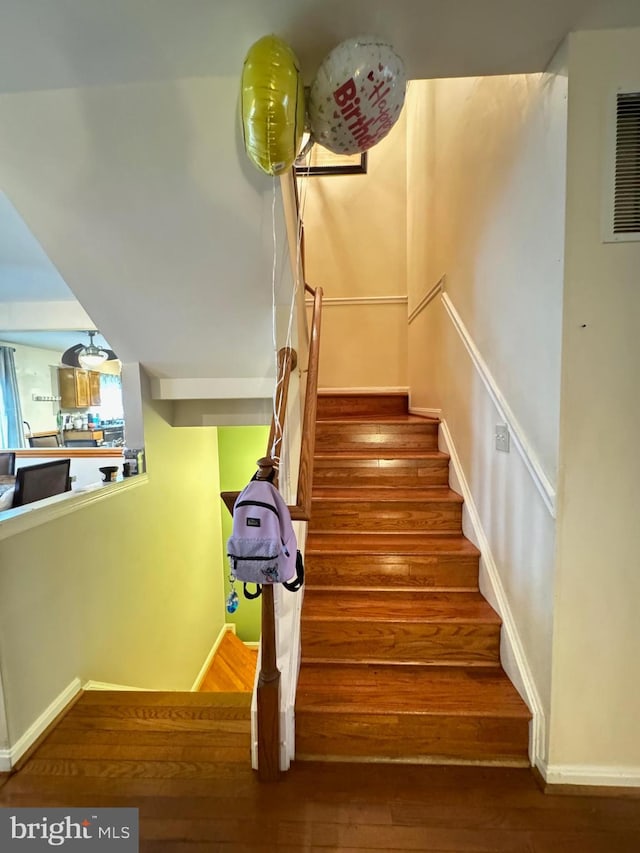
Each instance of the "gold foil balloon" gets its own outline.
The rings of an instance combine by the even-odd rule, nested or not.
[[[298,61],[292,49],[282,40],[274,35],[268,35],[255,42],[248,52],[243,66],[241,108],[245,149],[252,162],[261,170],[270,175],[280,175],[292,166],[298,151],[303,133],[305,116],[304,89]]]
[[[331,51],[323,61],[312,84],[309,101],[310,124],[315,141],[335,153],[351,154],[366,151],[387,135],[399,117],[405,99],[406,77],[403,61],[388,43],[374,36],[360,36],[343,42]]]

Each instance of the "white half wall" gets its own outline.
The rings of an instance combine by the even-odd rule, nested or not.
[[[462,531],[482,550],[480,590],[505,620],[509,636],[502,637],[501,656],[503,666],[537,716],[531,747],[531,759],[540,763],[546,756],[546,721],[550,710],[555,532],[555,522],[543,495],[531,472],[530,460],[512,444],[510,453],[495,451],[494,435],[495,423],[504,421],[504,411],[498,408],[487,388],[487,381],[474,362],[459,332],[439,297],[414,321],[409,330],[410,348],[436,336],[439,343],[438,359],[425,360],[428,369],[435,369],[439,379],[432,396],[441,406],[447,429],[447,452],[455,449],[459,478],[451,480],[453,487],[468,492]],[[460,479],[464,479],[465,489],[461,488]]]
[[[0,670],[6,710],[9,748],[13,749],[73,680],[136,685],[146,689],[189,690],[225,619],[219,504],[219,473],[217,457],[217,431],[213,428],[173,429],[166,420],[171,404],[154,402],[144,406],[148,473],[137,488],[114,492],[111,496],[0,541]]]

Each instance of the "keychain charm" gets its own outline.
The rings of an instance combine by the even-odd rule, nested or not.
[[[236,578],[230,574],[229,579],[231,583],[231,589],[227,597],[226,602],[226,609],[229,614],[233,614],[237,609],[239,605],[239,598],[237,593],[235,589],[235,582]]]

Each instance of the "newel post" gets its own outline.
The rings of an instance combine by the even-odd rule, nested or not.
[[[274,590],[272,584],[264,584],[262,588],[262,660],[257,690],[258,767],[258,774],[261,781],[267,782],[276,781],[280,775],[280,672],[277,667],[274,604]]]
[[[280,686],[281,674],[277,667],[274,589],[272,584],[263,584],[261,600],[261,667],[259,675],[257,692],[258,777],[263,782],[277,781],[280,776]],[[275,460],[267,456],[257,461],[259,479],[268,479],[274,470]],[[277,485],[277,469],[273,485]]]

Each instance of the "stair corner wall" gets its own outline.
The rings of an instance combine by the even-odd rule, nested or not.
[[[530,761],[544,773],[548,751],[548,720],[550,711],[551,659],[555,557],[555,492],[509,406],[448,294],[437,293],[426,309],[417,314],[409,328],[411,334],[427,337],[437,331],[438,345],[449,361],[449,382],[434,383],[432,399],[412,394],[411,412],[422,415],[441,411],[439,447],[450,455],[450,485],[464,497],[463,532],[480,549],[480,590],[502,618],[501,651],[502,665],[532,711],[529,752]],[[506,423],[512,441],[509,454],[495,451],[495,424]],[[434,403],[425,409],[424,402]]]

